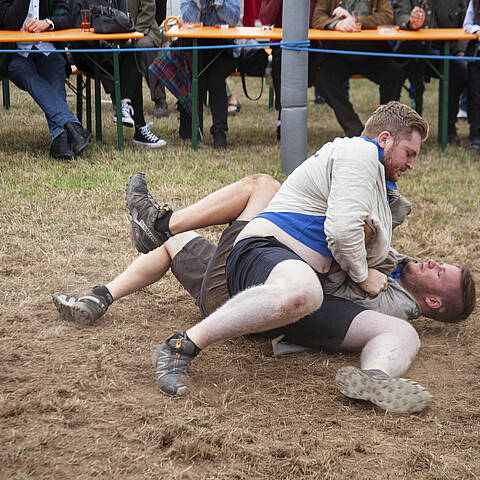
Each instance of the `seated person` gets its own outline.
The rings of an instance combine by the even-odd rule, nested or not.
[[[402,29],[415,30],[422,28],[461,28],[466,11],[466,0],[450,0],[439,2],[412,0],[396,0],[393,4],[395,25],[399,25]],[[461,95],[467,84],[467,62],[461,59],[465,54],[467,41],[463,40],[451,41],[452,55],[458,56],[458,60],[450,60],[450,73],[448,99],[448,143],[455,145],[460,143],[455,124],[457,119],[458,106]],[[423,106],[424,77],[438,77],[437,72],[429,66],[425,60],[419,59],[400,59],[399,63],[402,67],[411,85],[416,111],[421,114]],[[396,53],[423,54],[430,54],[439,55],[442,51],[442,42],[421,41],[423,42],[401,41],[396,48]],[[436,68],[441,70],[440,61],[432,61]]]
[[[167,209],[163,209],[169,230],[173,235],[162,245],[146,255],[141,255],[122,273],[112,281],[103,286],[97,286],[86,292],[74,294],[54,293],[53,300],[63,318],[82,324],[91,324],[103,315],[112,302],[161,279],[170,267],[177,278],[193,297],[204,318],[229,299],[225,276],[225,262],[239,233],[248,222],[252,218],[264,208],[279,188],[279,184],[269,176],[260,174],[243,179],[220,190],[191,206],[173,213]],[[475,288],[470,272],[467,268],[460,269],[449,264],[439,265],[433,261],[418,264],[412,259],[397,254],[393,264],[394,278],[389,279],[388,288],[375,297],[360,295],[348,281],[338,287],[338,278],[332,278],[329,286],[325,282],[325,292],[346,299],[373,310],[408,320],[423,315],[443,321],[457,321],[468,316],[472,311],[475,301]],[[272,337],[283,335],[285,340],[312,348],[335,350],[342,349],[342,334],[333,330],[328,331],[330,335],[320,335],[317,327],[321,325],[322,319],[315,313],[292,325],[265,334]],[[194,232],[184,230],[231,220],[231,224],[222,234],[218,247]],[[397,198],[392,207],[393,222],[397,225],[402,222],[409,209],[408,203]],[[138,190],[147,188],[142,174],[135,174],[129,185],[136,183]],[[397,319],[392,320],[400,330],[406,325]],[[402,269],[395,268],[397,258]],[[390,408],[384,403],[383,408]],[[145,244],[139,247],[144,250]]]
[[[123,52],[119,54],[120,70],[120,76],[122,125],[135,128],[133,144],[150,148],[159,148],[165,146],[166,142],[155,135],[146,123],[143,110],[142,75],[137,68],[135,57],[132,52]],[[108,93],[114,94],[113,81],[113,62],[112,55],[108,52],[102,52],[90,54],[72,51],[72,60],[76,67],[93,75],[97,73]],[[71,13],[75,27],[80,29],[81,23],[80,11],[94,5],[112,6],[122,11],[127,11],[126,0],[120,0],[112,2],[106,0],[69,0]],[[71,42],[71,48],[110,48],[110,44],[102,39],[97,46],[92,42]],[[107,74],[103,73],[102,69],[107,70]],[[100,66],[96,69],[96,62]],[[115,115],[114,122],[118,121]]]
[[[32,50],[53,50],[61,46],[48,42],[35,42],[32,34],[32,42],[20,42],[12,46],[24,51],[19,53],[9,54],[3,59],[2,65],[8,77],[17,87],[28,92],[44,112],[50,132],[51,141],[50,154],[53,158],[67,160],[72,159],[83,151],[91,141],[92,137],[91,133],[84,129],[67,104],[65,87],[66,69],[67,62],[64,54],[50,53],[31,53]],[[48,2],[44,0],[0,0],[0,28],[7,30],[22,30],[33,33],[71,28],[70,19],[65,0],[55,0]]]
[[[275,108],[278,112],[277,127],[277,139],[280,140],[281,134],[281,60],[282,50],[280,46],[272,46],[272,77],[275,94]],[[262,0],[259,15],[260,22],[264,25],[272,25],[275,27],[282,27],[282,18],[283,0]],[[310,0],[310,21],[312,14],[315,0]]]
[[[213,149],[227,149],[226,133],[228,129],[227,115],[228,105],[225,83],[226,78],[237,69],[238,60],[233,57],[232,49],[227,49],[223,51],[216,49],[206,49],[200,51],[199,60],[199,72],[212,61],[205,73],[205,83],[209,96],[209,103],[212,115],[212,125],[210,131],[213,137]],[[181,0],[180,5],[183,22],[202,22],[204,26],[214,26],[218,24],[226,24],[232,27],[236,26],[240,17],[240,0]],[[182,139],[191,139],[191,117],[179,103],[178,108],[180,112],[180,127],[179,134]],[[206,41],[199,42],[200,45],[217,45],[221,43],[217,38],[210,42]]]
[[[165,19],[165,13],[162,14],[156,10],[162,3],[164,12],[166,2],[163,0],[156,4],[155,0],[128,0],[128,10],[135,23],[136,30],[144,34],[143,38],[136,40],[135,46],[139,48],[145,48],[162,47],[165,42],[165,37],[159,27],[160,23],[157,23],[157,14],[162,15],[158,21],[161,22]],[[155,105],[154,110],[154,117],[159,118],[164,117],[168,117],[168,107],[166,101],[166,95],[164,86],[161,82],[148,68],[158,55],[158,51],[143,51],[136,53],[140,68],[149,88],[150,92],[151,98]]]
[[[346,136],[357,136],[361,134],[363,126],[350,101],[344,87],[346,81],[354,74],[361,74],[376,83],[380,86],[380,104],[385,104],[392,100],[399,100],[403,81],[403,74],[401,68],[391,58],[356,55],[332,54],[322,54],[318,59],[315,67],[314,80],[320,94],[333,109],[338,120],[344,131]],[[354,11],[358,12],[358,20],[361,24],[361,29],[376,29],[378,25],[393,24],[393,11],[389,0],[354,0],[345,2],[338,0],[316,0],[311,23],[311,27],[317,29],[329,29],[344,32],[353,32],[355,28]],[[353,51],[378,52],[392,52],[391,48],[386,41],[355,41],[344,40],[340,41],[323,41],[323,48]]]

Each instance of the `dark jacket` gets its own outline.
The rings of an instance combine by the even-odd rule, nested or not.
[[[462,28],[467,8],[467,0],[395,0],[393,4],[395,24],[404,29],[412,29],[410,22],[410,13],[414,7],[421,7],[425,12],[425,20],[424,25],[420,28]],[[425,53],[429,51],[431,47],[431,42],[400,42],[396,50],[400,52]],[[452,54],[455,55],[460,52],[465,52],[468,41],[464,40],[452,42]],[[440,48],[438,44],[433,46]]]
[[[20,30],[28,13],[30,0],[0,0],[0,29],[7,30]],[[66,0],[40,0],[39,9],[39,19],[49,18],[53,21],[55,30],[59,30],[71,28],[71,21],[66,2]],[[9,59],[11,54],[0,54],[0,75],[6,75]],[[16,44],[12,43],[5,44],[0,44],[0,49],[16,49]]]

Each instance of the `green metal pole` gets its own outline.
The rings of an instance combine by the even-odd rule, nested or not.
[[[442,151],[446,148],[447,144],[448,130],[448,103],[449,81],[449,59],[443,59],[442,64],[442,76],[440,77],[439,92],[439,104],[438,127],[438,142]],[[443,45],[443,56],[450,56],[450,41],[446,40]]]
[[[192,144],[191,142],[193,150],[198,150],[198,49],[196,48],[198,45],[197,39],[193,39],[192,62]]]
[[[91,93],[91,79],[90,75],[87,74],[85,78],[85,83],[86,105],[86,126],[87,130],[92,131],[92,116]]]
[[[117,125],[117,132],[118,150],[123,152],[124,148],[123,127],[122,123],[121,104],[120,74],[119,61],[118,42],[114,42],[113,45],[114,49],[113,52],[114,74],[115,96],[116,111]]]
[[[3,93],[3,101],[5,109],[8,110],[10,107],[10,96],[9,81],[7,78],[3,78],[5,79],[2,79]]]
[[[82,98],[83,90],[83,82],[82,75],[77,75],[76,82],[76,109],[77,119],[81,122],[79,123],[83,123],[83,96]]]
[[[101,98],[100,81],[98,75],[98,70],[95,64],[94,88],[95,100],[95,123],[96,141],[102,141],[102,127]]]

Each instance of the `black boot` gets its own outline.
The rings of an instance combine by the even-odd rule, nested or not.
[[[227,145],[226,134],[224,130],[216,129],[212,129],[211,134],[212,132],[213,140],[213,148],[219,150],[225,150],[227,149]]]
[[[51,144],[50,150],[50,154],[54,159],[70,160],[75,158],[75,155],[71,148],[70,143],[68,136],[66,132],[62,132],[61,134],[54,138]]]
[[[75,155],[79,155],[88,145],[92,139],[92,135],[89,131],[82,127],[81,123],[67,122],[64,126],[66,132],[70,141],[71,146],[75,154]]]

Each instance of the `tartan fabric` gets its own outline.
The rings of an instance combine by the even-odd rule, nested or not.
[[[192,111],[192,61],[191,52],[187,52],[175,50],[161,51],[155,60],[148,68],[176,98],[188,113],[191,117]]]

